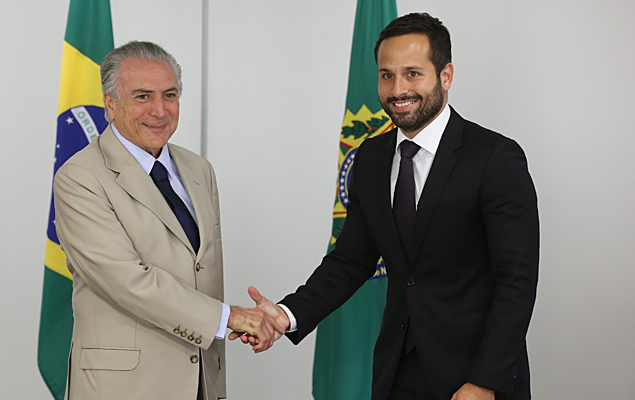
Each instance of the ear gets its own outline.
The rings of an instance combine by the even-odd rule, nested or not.
[[[454,72],[453,65],[452,63],[448,63],[443,69],[440,74],[440,78],[443,89],[446,91],[450,89],[453,77]]]
[[[106,94],[104,94],[104,102],[106,109],[106,110],[111,121],[113,120],[114,116],[114,110],[115,102],[114,98],[110,95]]]

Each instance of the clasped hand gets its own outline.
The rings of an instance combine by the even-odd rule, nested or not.
[[[232,331],[229,336],[230,341],[239,338],[244,343],[252,346],[255,353],[259,353],[268,349],[281,337],[289,326],[290,322],[286,314],[282,309],[260,294],[258,290],[253,286],[248,289],[249,296],[256,302],[256,308],[246,308],[239,306],[232,306],[229,319],[228,326]]]

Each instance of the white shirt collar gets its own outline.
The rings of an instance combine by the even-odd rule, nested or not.
[[[146,173],[149,174],[156,161],[160,161],[166,168],[170,178],[177,176],[175,170],[174,170],[172,161],[167,144],[163,146],[163,147],[158,158],[156,158],[121,135],[115,126],[111,123],[111,127],[116,136],[124,146],[139,163]]]
[[[412,141],[431,154],[435,155],[437,150],[443,133],[448,123],[451,114],[449,105],[447,102],[444,108],[437,118],[436,118],[413,138]],[[401,128],[398,128],[396,144],[396,152],[399,156],[400,154],[399,146],[403,140],[411,140],[402,132]]]

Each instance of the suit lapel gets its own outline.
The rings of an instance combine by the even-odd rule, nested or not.
[[[116,181],[127,193],[140,203],[152,211],[174,235],[178,238],[194,252],[190,242],[174,213],[169,206],[152,180],[139,164],[134,158],[117,138],[109,125],[99,138],[99,145],[102,151],[106,165],[108,168],[119,174]]]
[[[417,254],[420,250],[425,239],[435,207],[458,157],[456,153],[456,149],[460,148],[463,129],[465,121],[451,108],[451,117],[442,136],[430,171],[424,186],[418,205],[415,226],[415,241],[409,258],[411,266],[416,258]]]

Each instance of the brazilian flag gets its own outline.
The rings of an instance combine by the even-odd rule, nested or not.
[[[384,262],[380,259],[375,275],[367,282],[341,307],[329,316],[318,326],[313,371],[313,395],[316,400],[338,399],[357,400],[367,400],[371,398],[372,358],[375,343],[378,336],[385,304],[387,281]],[[333,226],[329,252],[333,248],[344,223],[348,201],[348,189],[350,173],[358,146],[366,139],[385,133],[395,127],[381,107],[377,91],[378,74],[374,56],[374,46],[382,29],[398,16],[395,0],[358,0],[353,39],[345,115],[341,130],[339,154],[339,172],[337,182],[337,192],[333,215]],[[345,332],[357,332],[353,336]]]
[[[61,79],[58,110],[56,147],[55,151],[54,172],[70,157],[83,148],[106,128],[100,81],[100,65],[103,59],[114,47],[110,5],[109,0],[71,0],[63,48]],[[61,249],[55,228],[55,211],[52,198],[51,201],[46,246],[43,291],[38,348],[38,364],[42,377],[55,399],[63,399],[66,383],[68,360],[73,324],[71,300],[72,290],[72,278],[66,266],[65,255]]]

